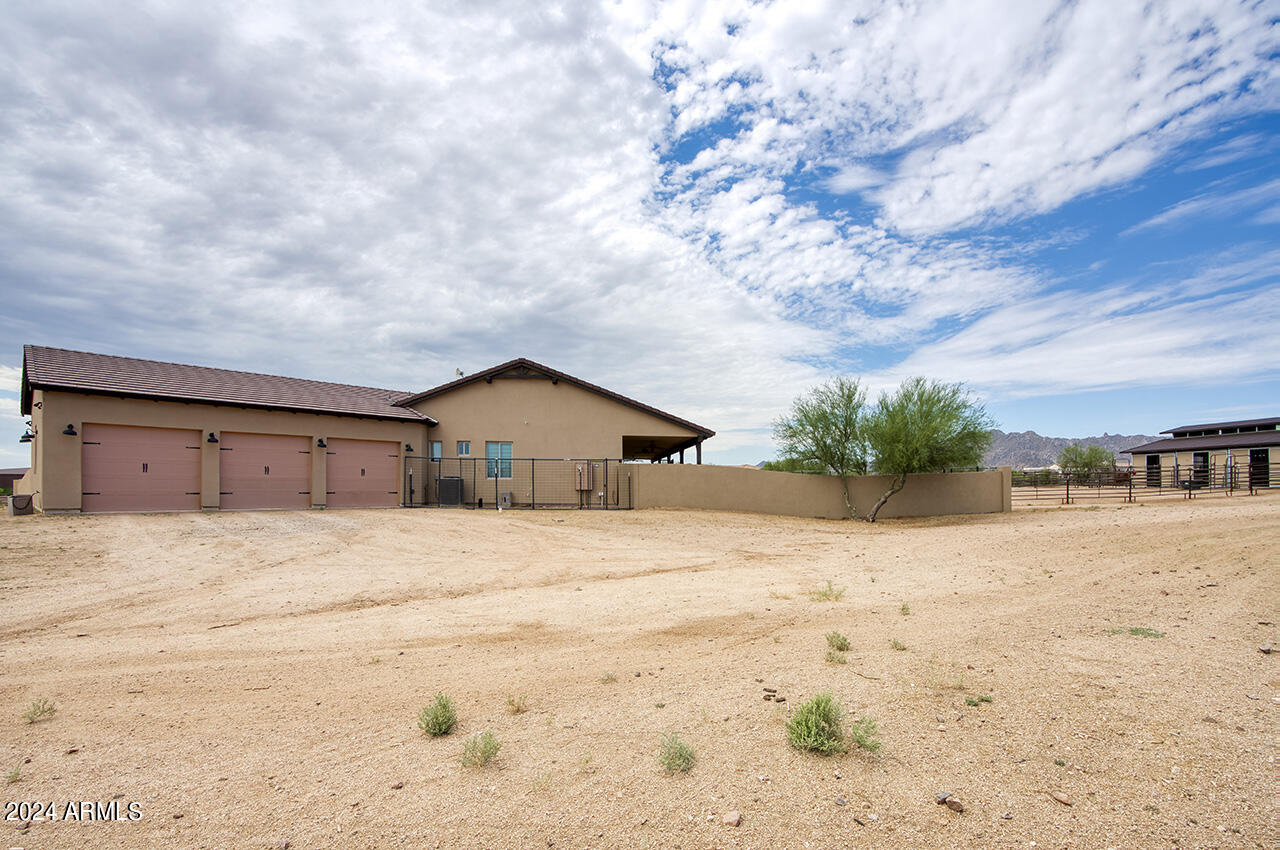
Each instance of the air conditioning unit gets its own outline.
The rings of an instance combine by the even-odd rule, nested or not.
[[[499,507],[505,509],[511,508],[513,504],[513,492],[501,492],[499,500]]]
[[[440,477],[437,479],[439,503],[442,507],[446,506],[457,507],[463,504],[463,479],[459,477]]]

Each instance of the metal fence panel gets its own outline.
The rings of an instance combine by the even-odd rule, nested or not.
[[[1261,489],[1280,488],[1280,468],[1273,464],[1233,464],[1222,466],[1213,464],[1166,468],[1119,468],[1083,476],[1050,470],[1012,471],[1012,497],[1014,505],[1053,504],[1072,504],[1082,501],[1117,500],[1131,502],[1158,496],[1179,496],[1190,499],[1202,495],[1251,494]]]
[[[616,459],[466,458],[410,457],[405,460],[405,506],[460,507],[487,509],[631,509],[633,505],[631,478],[627,465]],[[457,505],[451,503],[456,493]]]

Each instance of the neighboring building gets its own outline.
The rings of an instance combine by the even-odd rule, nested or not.
[[[26,475],[28,468],[8,468],[6,469],[0,469],[0,490],[5,490],[12,492],[15,483]]]
[[[1259,487],[1280,486],[1280,417],[1182,426],[1161,432],[1171,437],[1130,448],[1136,484],[1151,486],[1208,486]]]
[[[405,461],[412,455],[456,457],[460,451],[496,460],[535,457],[670,460],[692,448],[701,462],[701,443],[715,432],[522,357],[419,394],[26,345],[21,382],[21,412],[31,417],[32,466],[15,491],[34,495],[37,509],[48,511],[120,511],[388,506],[404,504]]]

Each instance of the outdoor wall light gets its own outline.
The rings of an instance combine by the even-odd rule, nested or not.
[[[316,444],[318,448],[327,448],[327,444],[324,438],[322,437],[318,439]]]
[[[405,451],[408,453],[412,453],[414,450],[411,444],[406,443],[405,446]]]
[[[211,444],[215,444],[219,443],[219,439],[217,437],[213,432],[209,432],[207,442]]]
[[[33,441],[33,435],[29,429],[20,437],[20,443],[29,443]]]
[[[68,424],[62,432],[65,435],[72,436],[76,436],[78,433],[72,424]]]

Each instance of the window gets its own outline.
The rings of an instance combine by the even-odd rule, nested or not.
[[[486,478],[512,478],[512,442],[486,442]]]
[[[457,457],[466,457],[470,456],[470,441],[457,441]]]
[[[439,460],[442,456],[442,441],[430,441],[429,446],[429,458],[433,460]]]

